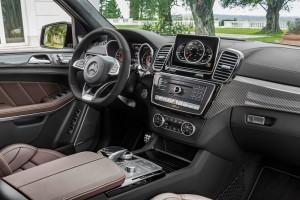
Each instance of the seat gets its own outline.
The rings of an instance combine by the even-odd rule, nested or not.
[[[53,150],[37,148],[26,144],[13,144],[15,145],[11,145],[4,148],[0,151],[0,178],[10,175],[14,173],[34,167],[63,157],[65,156],[63,154]]]
[[[161,194],[151,199],[152,200],[212,200],[198,195],[186,194],[181,194],[167,193],[163,193],[165,194]]]

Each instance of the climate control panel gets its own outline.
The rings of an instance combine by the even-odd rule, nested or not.
[[[158,128],[162,128],[170,131],[185,135],[186,136],[192,136],[196,131],[196,127],[193,123],[180,119],[179,119],[165,115],[158,113],[157,113],[153,115],[153,125]]]

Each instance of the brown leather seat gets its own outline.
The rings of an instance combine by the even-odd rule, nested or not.
[[[56,151],[51,150],[47,149],[42,149],[34,147],[29,145],[23,144],[13,144],[15,145],[11,145],[4,148],[0,151],[0,178],[4,177],[17,172],[31,168],[48,162],[55,160],[59,158],[64,157],[64,155]]]
[[[179,194],[167,193],[163,193],[165,194],[161,194],[151,199],[152,200],[211,200],[209,199],[198,195],[186,194]]]

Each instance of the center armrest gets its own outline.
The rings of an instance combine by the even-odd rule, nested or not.
[[[3,178],[4,181],[22,193],[29,198],[34,200],[63,199],[85,199],[91,197],[122,185],[126,176],[120,167],[113,162],[102,155],[91,152],[82,152],[53,161]]]

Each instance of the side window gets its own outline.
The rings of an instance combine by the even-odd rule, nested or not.
[[[14,48],[12,47],[21,48],[34,48],[40,46],[40,36],[42,27],[47,24],[58,22],[71,22],[70,16],[52,0],[0,0],[0,49],[7,48]]]

